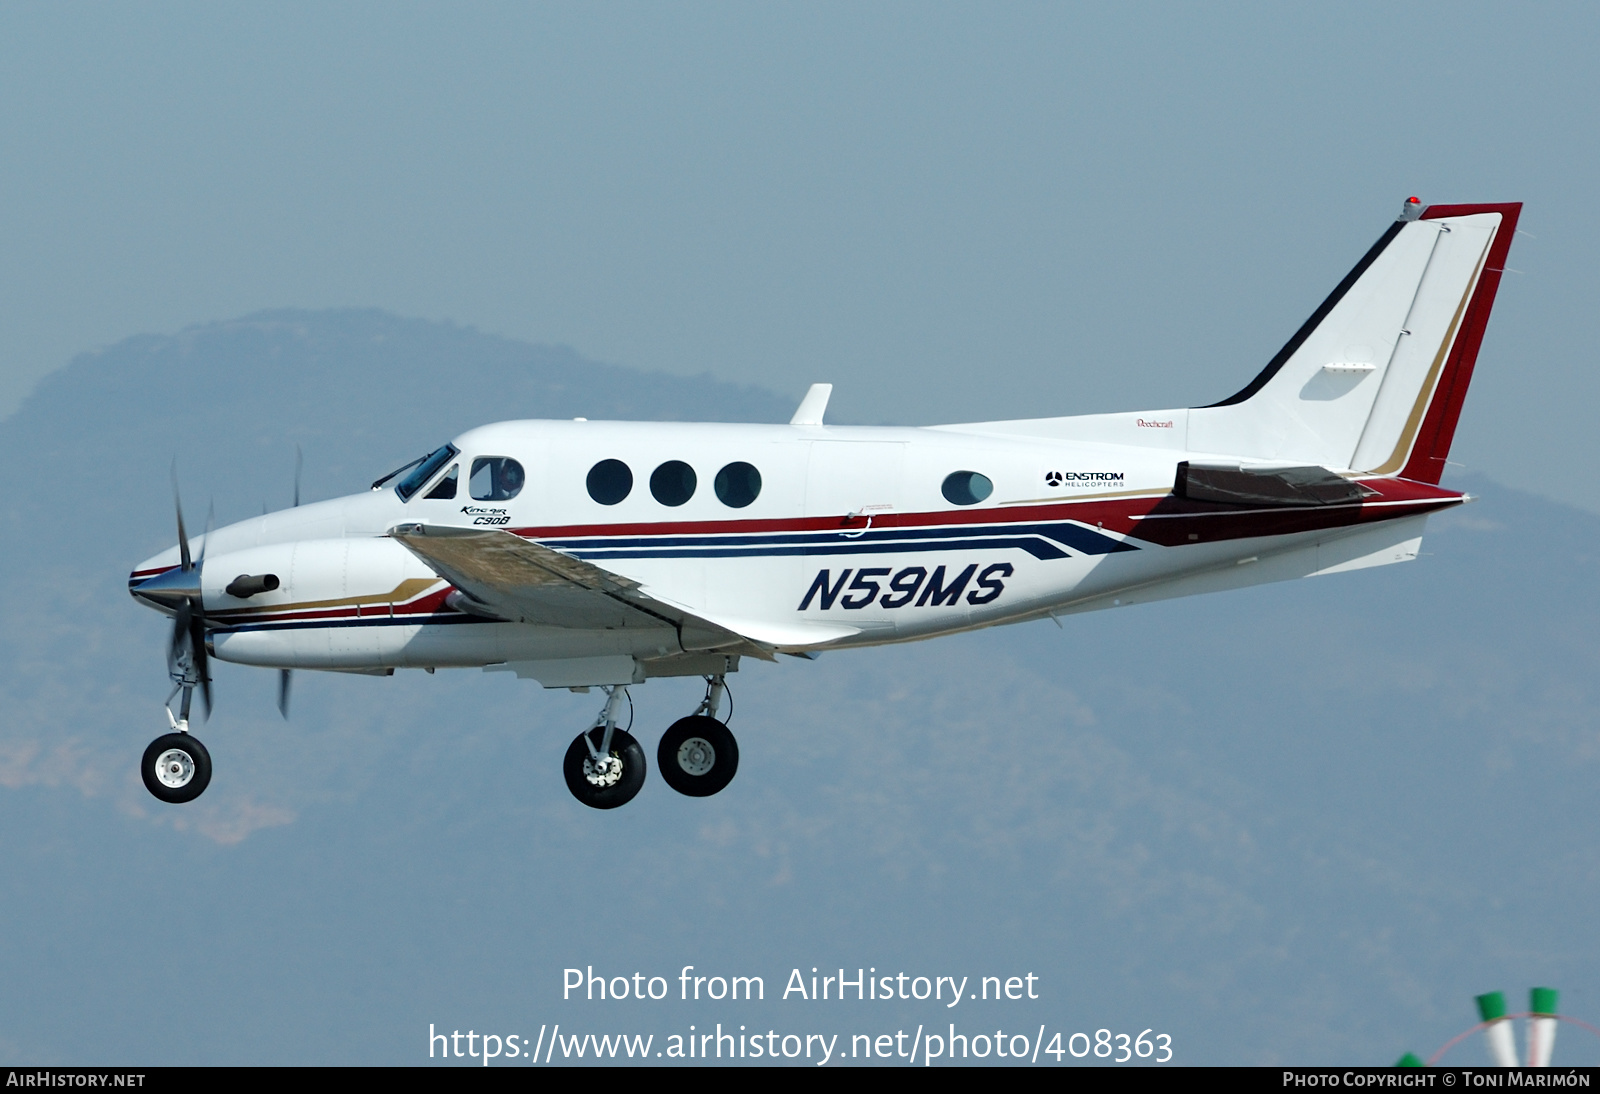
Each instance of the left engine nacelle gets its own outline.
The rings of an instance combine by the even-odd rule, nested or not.
[[[297,541],[256,547],[207,558],[201,583],[204,614],[212,632],[211,647],[217,658],[240,663],[281,668],[384,669],[404,664],[404,649],[411,631],[396,619],[429,595],[443,596],[449,587],[401,545],[385,537]]]

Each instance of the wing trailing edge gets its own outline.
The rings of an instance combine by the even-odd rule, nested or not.
[[[780,623],[713,618],[645,589],[638,581],[500,529],[479,529],[409,523],[397,526],[388,533],[483,610],[508,621],[572,627],[670,627],[676,631],[683,653],[724,653],[755,656],[770,661],[780,649],[813,647],[858,633],[858,628],[837,624]]]

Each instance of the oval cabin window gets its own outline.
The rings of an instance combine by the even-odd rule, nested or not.
[[[697,485],[697,477],[692,467],[685,462],[674,460],[661,464],[653,473],[650,480],[651,494],[663,505],[674,507],[684,505],[693,495]]]
[[[986,499],[992,494],[993,484],[986,476],[974,471],[958,471],[952,473],[945,478],[942,485],[942,494],[947,501],[955,505],[974,505]]]
[[[762,484],[761,475],[754,465],[740,461],[727,464],[719,471],[714,480],[714,490],[719,500],[729,507],[742,508],[752,503],[759,495]]]
[[[592,499],[602,505],[614,505],[619,503],[631,493],[633,478],[631,470],[626,463],[616,459],[606,459],[595,464],[589,471],[586,482],[588,492]]]

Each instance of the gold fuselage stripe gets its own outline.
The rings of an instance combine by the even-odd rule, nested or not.
[[[1008,506],[1079,503],[1106,499],[1145,496],[1159,497],[1171,492],[1167,487],[1150,487],[1143,489],[1076,495],[1001,501],[999,505]]]
[[[408,600],[443,580],[437,577],[427,578],[411,578],[403,580],[393,589],[387,592],[316,601],[254,606],[206,612],[208,617],[222,617],[248,613],[298,611],[336,607],[400,603]]]

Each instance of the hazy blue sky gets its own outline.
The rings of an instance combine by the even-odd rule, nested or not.
[[[5,4],[0,19],[0,413],[73,354],[139,332],[166,332],[267,307],[364,305],[461,322],[632,366],[760,383],[796,398],[813,379],[837,382],[836,413],[856,420],[909,422],[1191,404],[1227,395],[1258,369],[1414,192],[1431,201],[1524,200],[1529,207],[1454,458],[1516,484],[1600,510],[1589,410],[1600,397],[1588,323],[1596,291],[1596,69],[1600,9],[1576,5],[762,5]]]
[[[370,311],[287,312],[122,342],[56,372],[0,431],[0,451],[24,454],[46,473],[15,476],[0,501],[0,1063],[420,1063],[429,1023],[534,1036],[547,1021],[573,1032],[681,1033],[691,1023],[853,1034],[973,1027],[1171,1033],[1181,1063],[1390,1063],[1407,1049],[1427,1054],[1473,1023],[1473,994],[1555,985],[1565,1014],[1600,1020],[1600,816],[1593,807],[1600,776],[1600,518],[1464,474],[1445,481],[1484,495],[1481,504],[1434,518],[1417,562],[870,650],[745,663],[733,681],[739,777],[711,799],[673,794],[653,769],[634,803],[602,814],[576,803],[560,778],[560,757],[599,702],[498,672],[298,673],[288,722],[275,710],[275,673],[216,662],[216,711],[202,730],[217,776],[198,802],[162,807],[139,782],[138,754],[165,725],[167,622],[125,595],[128,568],[173,540],[168,470],[176,455],[193,523],[215,497],[219,522],[289,502],[296,444],[306,452],[305,497],[348,491],[507,400],[556,416],[681,417],[703,402],[743,417],[783,417],[785,400],[731,385],[606,367],[462,329]],[[1040,1000],[965,1004],[865,1001],[821,1013],[777,993],[794,967],[1042,976]],[[764,1003],[615,1004],[561,996],[565,968],[756,973],[768,978]],[[699,679],[658,679],[631,691],[646,752],[701,696]],[[1569,1026],[1555,1050],[1561,1066],[1600,1064],[1600,1041]],[[92,520],[96,534],[41,534],[41,517]],[[1482,1038],[1471,1038],[1449,1061],[1484,1063]],[[430,399],[444,376],[464,394],[450,407]]]

